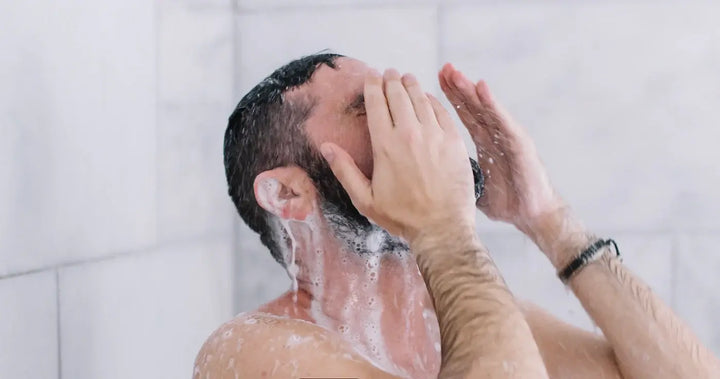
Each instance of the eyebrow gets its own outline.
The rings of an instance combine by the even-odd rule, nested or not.
[[[362,92],[357,95],[349,105],[345,108],[346,113],[352,113],[361,111],[365,111],[365,102],[364,95]]]

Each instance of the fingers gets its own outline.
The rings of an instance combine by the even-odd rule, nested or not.
[[[389,112],[387,101],[383,89],[383,78],[377,71],[371,70],[366,77],[364,85],[364,96],[369,132],[371,139],[371,143],[373,147],[373,151],[387,138],[383,137],[388,134],[393,128],[393,124],[391,116]]]
[[[410,74],[405,74],[402,78],[402,83],[405,87],[413,106],[417,118],[422,125],[431,127],[439,125],[430,101],[421,87],[414,75]]]
[[[444,65],[438,74],[438,76],[441,88],[447,96],[452,96],[457,97],[457,90],[452,83],[451,79],[452,73],[457,70],[449,63]]]
[[[455,107],[465,105],[477,107],[482,104],[480,100],[482,100],[478,95],[477,90],[474,84],[458,70],[448,63],[444,65],[439,74],[439,81],[442,89],[448,98]]]
[[[478,106],[483,104],[476,91],[474,83],[469,80],[462,72],[457,70],[452,73],[450,78],[453,85],[459,92],[461,96],[466,103],[473,104]]]
[[[429,100],[433,110],[435,116],[440,127],[444,132],[449,133],[457,133],[454,123],[450,115],[447,111],[442,105],[437,98],[432,95],[428,93],[427,97]]]
[[[497,125],[497,130],[506,134],[506,137],[515,136],[521,136],[525,134],[524,130],[520,125],[513,121],[511,116],[507,113],[500,103],[498,103],[489,89],[488,85],[482,79],[474,85],[476,94],[484,106],[484,108],[489,115]]]
[[[416,117],[414,108],[406,90],[401,81],[401,77],[397,70],[393,69],[387,69],[384,74],[385,84],[385,94],[392,119],[395,126],[400,128],[413,127],[417,125],[418,118]]]
[[[343,149],[332,143],[323,143],[320,148],[322,154],[330,166],[331,170],[348,194],[356,208],[362,213],[369,217],[372,217],[366,214],[370,209],[370,205],[372,201],[372,197],[371,182],[359,169],[350,155]]]
[[[460,105],[461,101],[457,95],[455,89],[451,87],[447,80],[447,76],[449,71],[452,66],[450,64],[446,64],[438,74],[438,78],[440,86],[443,92],[450,103],[455,107]]]
[[[494,99],[492,95],[486,82],[480,79],[475,86],[476,93],[482,102],[489,104],[494,104]]]

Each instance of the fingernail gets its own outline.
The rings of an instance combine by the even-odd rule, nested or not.
[[[327,144],[323,144],[322,146],[321,144],[321,153],[326,160],[330,163],[334,160],[335,156],[334,150],[328,145]]]
[[[412,83],[417,82],[417,80],[415,76],[411,73],[407,73],[402,76],[404,83]]]
[[[385,76],[387,78],[399,78],[400,76],[399,72],[395,69],[393,68],[386,69]]]

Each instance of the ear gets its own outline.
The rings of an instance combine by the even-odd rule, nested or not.
[[[254,191],[256,200],[261,207],[271,213],[283,219],[292,220],[303,220],[316,210],[316,203],[317,195],[315,187],[305,171],[295,166],[289,167],[280,167],[263,172],[256,176],[254,183]]]

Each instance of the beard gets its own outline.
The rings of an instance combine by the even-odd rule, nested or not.
[[[403,255],[409,253],[409,245],[402,238],[392,235],[384,229],[373,223],[363,216],[364,221],[358,219],[349,215],[349,212],[343,210],[336,205],[326,201],[321,202],[321,211],[335,238],[339,240],[346,249],[353,252],[358,255],[373,255],[381,253]]]
[[[384,229],[370,221],[355,208],[347,193],[332,172],[326,161],[318,153],[308,151],[304,167],[317,189],[320,197],[320,206],[323,215],[337,239],[344,244],[346,249],[360,255],[384,253],[401,255],[409,253],[409,246],[402,238],[392,235]],[[474,190],[476,203],[484,194],[484,177],[478,164],[474,159],[469,158],[474,180]]]

